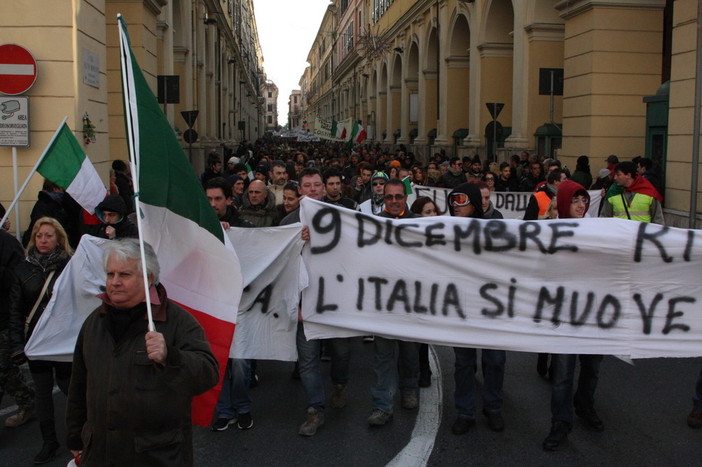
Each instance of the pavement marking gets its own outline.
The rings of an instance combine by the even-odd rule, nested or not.
[[[426,466],[433,449],[438,431],[442,418],[442,376],[437,354],[432,346],[429,346],[430,366],[432,373],[432,386],[420,389],[420,402],[416,419],[410,442],[386,465],[390,467]]]
[[[13,406],[9,406],[4,409],[0,410],[0,417],[3,417],[9,414],[18,410],[18,406],[16,405],[11,405]],[[54,388],[52,392],[52,394],[56,394],[61,390],[57,387],[59,386],[54,386]]]

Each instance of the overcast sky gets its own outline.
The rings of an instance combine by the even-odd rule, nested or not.
[[[276,84],[279,90],[278,109],[280,126],[286,126],[288,113],[288,99],[293,89],[299,89],[299,81],[307,64],[307,56],[330,0],[253,0],[258,33],[264,59],[263,65],[268,78]]]

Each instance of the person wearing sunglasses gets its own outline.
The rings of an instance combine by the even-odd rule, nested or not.
[[[383,426],[392,420],[393,416],[394,380],[394,371],[398,372],[398,380],[401,397],[401,404],[404,409],[412,410],[417,408],[419,404],[418,396],[419,392],[419,344],[395,339],[389,339],[375,335],[374,344],[373,369],[375,377],[371,389],[373,409],[367,421],[370,426]],[[406,202],[407,196],[403,182],[398,179],[389,179],[384,187],[384,210],[377,216],[386,218],[401,219],[420,217],[409,209]]]
[[[452,427],[452,434],[461,435],[467,433],[475,424],[476,401],[475,380],[475,375],[477,368],[477,349],[473,348],[454,347],[455,359],[455,384],[454,401],[457,412],[457,417]],[[483,412],[487,419],[489,428],[494,431],[499,432],[504,430],[504,421],[502,417],[504,371],[507,353],[503,350],[481,349],[482,370],[484,379],[483,396]],[[455,217],[474,218],[484,218],[480,189],[476,183],[465,183],[455,187],[448,197],[450,214]]]
[[[384,188],[389,179],[388,175],[384,172],[378,170],[371,178],[371,189],[372,194],[369,200],[365,202],[366,204],[370,203],[370,211],[366,209],[361,208],[361,212],[370,212],[375,215],[379,215],[383,211],[385,206],[384,199]]]

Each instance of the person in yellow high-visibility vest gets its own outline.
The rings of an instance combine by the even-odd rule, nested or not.
[[[661,203],[663,197],[648,180],[638,174],[636,166],[631,162],[621,162],[614,168],[614,182],[624,190],[616,194],[609,194],[601,210],[600,217],[613,217],[660,224],[665,225]]]

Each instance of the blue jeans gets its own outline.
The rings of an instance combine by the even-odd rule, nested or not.
[[[233,359],[229,358],[222,385],[222,390],[216,408],[217,418],[226,418],[231,419],[237,414],[249,413],[251,409],[251,404],[252,400],[250,396],[251,360],[245,359]]]
[[[476,410],[475,381],[475,375],[477,368],[477,348],[462,348],[454,347],[455,359],[455,371],[454,375],[455,383],[454,401],[457,412],[459,418],[465,418],[474,419]],[[502,350],[481,349],[481,356],[482,368],[484,383],[483,406],[485,411],[491,413],[500,413],[502,409],[503,397],[503,386],[506,357],[506,352]]]
[[[693,397],[693,404],[694,410],[702,411],[702,371],[700,371],[696,385],[695,395]]]
[[[328,340],[331,346],[331,365],[330,372],[332,383],[335,385],[346,385],[349,379],[349,370],[351,350],[351,338],[333,338]]]
[[[573,406],[584,408],[592,408],[594,404],[594,395],[597,385],[600,365],[603,359],[602,355],[579,355],[581,366],[577,390],[573,396],[573,382],[577,355],[571,354],[552,354],[552,390],[551,403],[552,421],[562,421],[572,426],[573,416]]]
[[[308,408],[312,407],[319,412],[324,412],[325,396],[324,385],[322,376],[320,355],[321,347],[321,340],[307,340],[304,334],[304,330],[302,322],[298,322],[296,341],[298,354],[299,374],[302,383],[306,393]]]
[[[413,342],[409,342],[376,336],[374,342],[373,366],[375,377],[371,390],[374,409],[379,409],[389,413],[393,413],[393,399],[399,376],[399,388],[402,393],[418,392],[419,365],[418,344]],[[399,357],[396,364],[396,358],[399,350]]]

